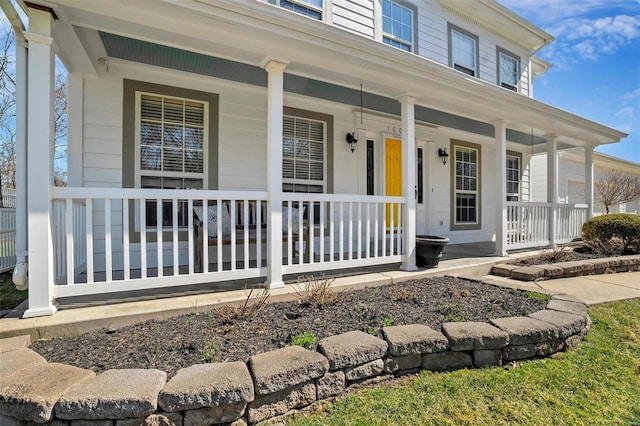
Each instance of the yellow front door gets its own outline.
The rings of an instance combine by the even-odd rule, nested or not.
[[[385,192],[387,196],[402,196],[402,147],[401,140],[389,138],[385,140]],[[393,214],[394,227],[400,223],[400,219],[398,217],[398,207],[394,205]],[[391,218],[389,205],[386,209],[386,221],[389,226]]]

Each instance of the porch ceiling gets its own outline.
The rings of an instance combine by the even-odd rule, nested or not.
[[[579,146],[616,142],[626,134],[458,72],[428,59],[407,53],[380,43],[293,13],[287,13],[269,4],[254,0],[156,0],[93,2],[82,0],[39,0],[41,4],[54,8],[60,19],[54,25],[72,28],[84,47],[82,54],[90,56],[93,63],[97,63],[99,52],[106,51],[93,29],[132,40],[151,42],[159,48],[176,48],[176,60],[170,68],[184,69],[177,59],[195,53],[202,54],[199,73],[209,75],[205,72],[226,59],[238,64],[239,75],[229,70],[231,76],[240,75],[259,84],[265,73],[260,67],[267,58],[287,62],[288,85],[312,87],[314,83],[329,84],[339,97],[350,98],[349,93],[358,92],[357,102],[342,101],[354,105],[359,105],[359,88],[362,83],[369,97],[379,96],[387,102],[408,91],[417,97],[417,104],[427,111],[466,119],[479,123],[480,133],[493,137],[493,128],[489,123],[497,119],[505,119],[509,124],[511,140],[522,143],[531,141],[531,131],[539,138],[547,134],[558,134],[560,144]],[[60,44],[61,56],[77,56],[76,50]],[[151,51],[145,51],[147,60],[138,60],[149,64]],[[385,111],[399,114],[399,102],[395,111]]]

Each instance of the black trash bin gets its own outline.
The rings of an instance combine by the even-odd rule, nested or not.
[[[433,268],[438,266],[440,258],[442,257],[442,252],[445,245],[449,242],[449,238],[440,236],[422,235],[416,235],[416,260],[417,266],[428,268]]]

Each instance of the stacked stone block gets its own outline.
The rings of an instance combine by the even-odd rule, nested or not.
[[[354,331],[320,340],[317,352],[294,346],[252,356],[247,363],[233,362],[197,365],[182,369],[166,383],[166,373],[158,370],[110,370],[96,376],[93,372],[56,363],[48,363],[39,355],[28,348],[29,336],[0,340],[0,424],[4,426],[39,424],[78,426],[170,426],[223,425],[244,426],[282,415],[288,412],[343,393],[347,387],[394,375],[398,376],[424,369],[436,371],[464,368],[498,366],[505,362],[540,357],[573,347],[581,340],[591,325],[585,304],[570,295],[553,296],[545,309],[524,317],[497,318],[488,323],[476,322],[444,323],[441,332],[419,324],[383,328],[384,340],[360,331]]]

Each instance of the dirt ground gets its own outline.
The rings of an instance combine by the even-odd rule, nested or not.
[[[300,302],[265,303],[261,308],[256,308],[258,292],[253,293],[243,318],[230,319],[237,310],[225,307],[205,313],[194,313],[160,321],[154,320],[114,330],[104,329],[77,336],[36,342],[30,346],[50,362],[60,362],[99,372],[116,368],[155,368],[166,371],[171,378],[179,369],[196,363],[245,360],[251,355],[291,345],[293,337],[306,331],[308,341],[354,330],[359,330],[382,337],[381,328],[386,325],[423,324],[439,330],[444,321],[486,321],[492,318],[525,315],[543,308],[547,302],[528,293],[504,289],[477,282],[448,277],[439,277],[412,281],[395,285],[343,292],[335,304],[319,308]],[[315,348],[316,342],[309,346]]]

